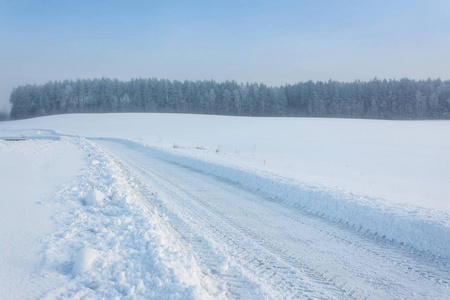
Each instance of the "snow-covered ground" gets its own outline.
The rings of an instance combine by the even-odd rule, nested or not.
[[[191,253],[185,253],[183,244],[176,239],[176,234],[156,209],[150,210],[134,190],[130,178],[126,178],[109,157],[89,142],[80,138],[48,138],[51,132],[30,130],[26,132],[27,141],[0,141],[0,185],[1,189],[0,208],[0,299],[63,299],[136,297],[146,299],[174,298],[179,299],[202,298],[215,293],[211,289],[208,294],[203,290],[209,281],[200,271]],[[24,132],[4,131],[9,136],[24,137]]]
[[[33,138],[23,141],[0,141],[1,214],[0,293],[14,298],[35,297],[62,298],[133,296],[183,298],[260,297],[295,296],[329,298],[346,296],[357,297],[381,297],[394,288],[398,297],[424,296],[445,299],[449,289],[450,225],[450,121],[383,121],[338,119],[252,118],[162,114],[82,114],[56,116],[0,123],[0,137]],[[182,181],[167,170],[182,174],[187,166],[185,178],[205,178]],[[272,228],[256,222],[265,217],[274,218]],[[218,209],[223,202],[233,198],[235,204]],[[27,282],[23,289],[16,286],[18,277]],[[326,247],[340,249],[338,254],[326,253]],[[269,230],[274,227],[286,228],[278,234]],[[229,242],[236,236],[249,242]],[[209,202],[203,201],[212,193],[218,195]],[[307,234],[303,227],[319,231]],[[190,199],[190,206],[177,200]],[[328,243],[320,243],[321,232]],[[82,137],[102,138],[88,141]],[[205,226],[215,226],[210,233]],[[281,276],[283,284],[274,279]],[[242,210],[233,211],[237,204]]]
[[[59,185],[70,179],[78,173],[84,163],[79,152],[72,144],[43,140],[32,140],[20,142],[0,142],[0,283],[0,299],[23,299],[36,296],[36,292],[45,282],[42,276],[35,274],[41,269],[43,257],[42,253],[44,244],[37,243],[39,238],[43,238],[56,230],[55,224],[51,221],[52,216],[65,210],[65,206],[53,205],[47,205],[47,199],[52,198]]]
[[[111,137],[128,139],[171,150],[177,146],[176,153],[230,165],[268,171],[300,181],[305,184],[342,190],[377,198],[383,198],[392,202],[411,204],[450,212],[450,121],[394,121],[298,118],[258,118],[163,114],[86,114],[82,115],[64,115],[1,123],[0,129],[50,129],[61,133],[92,137]]]

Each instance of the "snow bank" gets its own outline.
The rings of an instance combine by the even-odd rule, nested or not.
[[[87,165],[76,179],[61,187],[53,204],[64,206],[67,210],[56,218],[58,230],[46,239],[47,243],[41,276],[47,280],[55,282],[56,287],[38,298],[53,299],[119,299],[123,298],[136,299],[210,299],[217,289],[208,282],[212,281],[201,270],[191,252],[185,250],[188,246],[178,239],[177,234],[167,222],[164,216],[136,190],[133,177],[126,173],[106,154],[90,142],[82,138],[72,138],[73,143],[77,145],[84,155]]]
[[[90,270],[92,266],[95,261],[99,256],[99,254],[96,250],[89,247],[85,247],[80,250],[75,259],[74,264],[72,271],[72,274],[76,276],[77,275],[82,274]]]
[[[297,180],[311,186],[333,188],[375,198],[382,198],[394,203],[408,204],[450,212],[450,138],[450,121],[398,121],[337,119],[236,117],[172,114],[133,113],[117,114],[85,114],[59,115],[16,121],[0,122],[0,130],[13,130],[23,135],[34,134],[33,129],[38,128],[42,135],[52,131],[86,137],[103,137],[127,139],[168,150],[175,150],[181,154],[224,164],[270,172]]]
[[[91,189],[87,194],[84,200],[84,204],[87,206],[92,206],[99,207],[103,206],[103,201],[104,201],[106,197],[105,194],[95,189]]]
[[[39,298],[39,294],[47,290],[55,288],[57,281],[51,280],[39,273],[44,256],[43,252],[46,246],[45,237],[58,230],[52,219],[65,210],[65,206],[51,205],[51,196],[58,190],[60,185],[74,179],[84,166],[83,153],[68,139],[63,138],[57,141],[38,139],[33,139],[16,142],[8,142],[0,140],[0,298],[12,300],[17,299],[34,299]],[[17,132],[10,132],[8,136],[14,136]],[[0,135],[4,134],[0,130]]]
[[[152,147],[152,154],[206,172],[214,174],[293,206],[300,207],[313,213],[395,242],[439,256],[449,257],[450,173],[450,121],[391,121],[291,118],[254,118],[169,114],[77,114],[54,116],[0,123],[0,129],[18,131],[23,135],[36,133],[32,129],[37,127],[42,134],[50,133],[52,129],[61,133],[89,137],[104,137],[134,140]]]
[[[0,131],[0,139],[16,139],[20,140],[30,138],[35,139],[33,140],[44,139],[57,140],[61,137],[52,130],[27,129],[3,129],[1,130]]]
[[[255,170],[241,169],[166,152],[156,148],[144,146],[127,140],[115,139],[108,139],[120,142],[156,157],[206,173],[240,185],[246,188],[286,204],[303,209],[311,213],[328,219],[332,221],[344,224],[365,233],[423,252],[449,260],[450,256],[450,215],[444,212],[410,205],[397,204],[381,199],[376,199],[339,191],[310,186],[266,172],[255,173]]]

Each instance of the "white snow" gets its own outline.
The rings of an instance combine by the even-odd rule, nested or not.
[[[342,190],[375,198],[382,198],[397,203],[411,204],[450,212],[450,154],[450,121],[397,121],[297,118],[264,118],[161,114],[83,114],[77,115],[64,115],[1,123],[0,129],[24,129],[34,128],[55,130],[60,133],[94,137],[114,137],[137,141],[181,154],[230,165],[271,172],[310,185]]]
[[[164,213],[180,234],[180,238],[189,241],[205,273],[219,283],[225,281],[225,297],[282,299],[297,298],[310,298],[314,299],[343,298],[348,295],[358,298],[421,298],[440,299],[448,289],[450,274],[445,262],[439,259],[432,259],[406,251],[404,246],[379,240],[341,224],[336,224],[325,219],[326,215],[318,216],[279,202],[286,198],[266,198],[259,192],[252,192],[235,183],[247,178],[250,182],[268,184],[266,191],[280,192],[284,196],[296,188],[282,183],[278,187],[276,178],[268,178],[276,182],[258,180],[257,176],[244,176],[234,169],[228,170],[209,163],[202,165],[198,161],[177,156],[164,154],[125,140],[95,140],[97,145],[112,155],[127,175],[136,183],[135,187],[146,197],[148,206]],[[428,233],[405,217],[403,226],[423,230],[406,236],[417,238],[413,241],[429,240]],[[331,194],[310,192],[316,202],[346,201],[348,198],[333,198]],[[381,217],[380,229],[386,230],[383,220],[389,220],[390,215],[382,215],[378,212],[368,217]],[[433,237],[440,241],[446,241],[445,231]],[[232,180],[223,180],[224,175],[236,175]],[[440,243],[433,242],[433,249],[440,249]],[[401,232],[411,233],[409,229],[395,228]],[[352,210],[356,204],[346,206]],[[307,192],[297,189],[303,195]]]
[[[96,250],[89,247],[85,247],[80,250],[75,259],[74,264],[72,271],[73,275],[77,275],[82,274],[90,270],[91,269],[94,262],[99,256],[99,254]]]
[[[149,209],[140,193],[142,187],[114,159],[83,137],[109,138],[153,157],[221,178],[274,200],[379,238],[446,260],[450,260],[450,121],[386,121],[331,119],[275,118],[250,118],[162,114],[80,114],[55,116],[18,121],[0,122],[0,288],[0,295],[10,299],[41,297],[56,298],[111,298],[115,297],[174,298],[222,298],[222,289],[204,271],[190,248],[171,227],[166,215],[155,206]],[[226,259],[216,267],[218,273],[227,273],[230,267]],[[26,140],[18,141],[2,141],[1,137]],[[158,195],[151,194],[144,197],[158,200]]]
[[[69,180],[78,173],[83,164],[80,154],[75,146],[64,141],[56,143],[48,140],[29,140],[17,142],[8,142],[0,141],[0,299],[28,299],[36,296],[50,285],[46,280],[36,273],[41,269],[43,260],[42,252],[45,245],[40,242],[45,236],[55,231],[56,227],[51,218],[66,209],[62,206],[48,205],[48,200],[57,189],[59,185]]]
[[[158,158],[195,169],[230,181],[294,207],[298,207],[309,212],[334,221],[339,222],[368,233],[409,246],[439,256],[450,259],[450,214],[443,210],[429,209],[408,204],[399,204],[382,199],[377,199],[331,189],[326,189],[307,185],[269,173],[228,166],[211,162],[200,161],[196,159],[178,155],[155,149],[142,147],[141,151]],[[139,147],[124,140],[133,147]]]
[[[103,201],[105,200],[105,195],[101,192],[95,189],[91,189],[87,194],[84,200],[84,204],[87,206],[94,206],[99,207],[103,205]]]
[[[149,211],[120,169],[102,152],[83,139],[59,138],[55,136],[50,139],[37,139],[36,130],[17,135],[27,139],[22,141],[0,141],[0,292],[1,298],[9,299],[113,298],[121,298],[127,296],[138,296],[142,298],[177,298],[181,299],[204,298],[215,291],[213,287],[205,288],[210,286],[209,281],[200,271],[191,253],[185,253],[186,246],[178,241],[172,229],[157,211]],[[16,136],[17,132],[9,132],[8,137]]]

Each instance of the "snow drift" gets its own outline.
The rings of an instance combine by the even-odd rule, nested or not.
[[[380,199],[375,199],[358,195],[309,186],[266,172],[257,173],[253,170],[242,169],[196,159],[191,157],[181,156],[126,140],[116,139],[104,139],[123,143],[133,148],[139,148],[140,152],[145,152],[152,156],[203,172],[237,184],[250,190],[260,193],[277,201],[302,209],[335,222],[341,223],[368,234],[406,246],[413,249],[446,259],[450,259],[450,216],[444,212],[408,205],[399,205]]]
[[[49,138],[57,133],[94,138],[118,138],[133,147],[150,146],[142,149],[152,155],[220,177],[279,201],[378,237],[441,257],[450,258],[450,200],[450,154],[450,121],[386,121],[331,119],[273,118],[256,118],[162,114],[80,114],[76,115],[63,115],[0,123],[0,130],[22,137],[33,133],[32,129],[40,128],[39,136]]]

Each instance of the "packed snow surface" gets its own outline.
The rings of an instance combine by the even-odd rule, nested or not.
[[[174,151],[178,153],[225,164],[272,172],[311,185],[342,190],[376,198],[381,198],[397,203],[411,204],[450,212],[450,121],[397,121],[297,118],[265,118],[167,114],[86,114],[82,115],[63,115],[0,123],[0,129],[50,129],[61,133],[92,137],[104,137],[123,138]]]
[[[66,298],[136,297],[141,298],[384,298],[389,297],[447,299],[450,283],[448,264],[450,257],[450,121],[388,121],[284,118],[253,118],[159,114],[82,114],[56,116],[0,123],[0,136],[10,141],[0,141],[1,226],[0,233],[1,295],[9,295],[8,299],[33,297]],[[16,285],[24,279],[27,283],[23,288]]]
[[[62,141],[57,142],[46,140],[30,140],[14,142],[4,142],[0,140],[0,299],[27,299],[38,295],[41,287],[49,285],[42,276],[35,274],[41,270],[43,258],[42,253],[46,246],[37,242],[57,229],[52,220],[54,215],[67,209],[63,206],[55,205],[48,205],[47,201],[57,190],[59,186],[76,175],[84,165],[81,154],[73,144]]]
[[[73,264],[72,272],[75,276],[81,274],[85,273],[90,270],[93,264],[97,258],[98,258],[99,254],[96,250],[88,247],[85,247],[80,250],[76,257],[74,261],[74,266]]]
[[[205,298],[216,290],[210,289],[207,294],[204,287],[208,285],[209,279],[199,270],[192,253],[184,251],[185,245],[176,239],[176,234],[164,217],[155,209],[150,210],[140,194],[133,186],[132,178],[125,176],[120,168],[106,155],[86,140],[77,138],[54,138],[49,140],[41,139],[37,131],[33,131],[21,141],[0,141],[0,173],[2,193],[0,199],[0,299],[78,299],[119,298],[160,299],[165,298],[180,299]]]
[[[98,207],[103,205],[103,202],[105,198],[105,195],[101,192],[95,189],[93,189],[89,191],[85,198],[84,203],[85,205],[90,206],[96,206]]]

